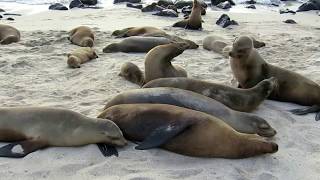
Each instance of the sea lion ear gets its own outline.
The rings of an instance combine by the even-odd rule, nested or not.
[[[26,140],[24,141],[18,142],[9,144],[4,146],[0,148],[0,157],[18,158],[22,158],[31,153],[39,149],[41,149],[47,146],[47,144],[40,141],[32,140]]]
[[[150,149],[153,148],[158,147],[164,144],[174,137],[178,135],[183,132],[186,128],[187,128],[194,124],[193,123],[189,121],[184,122],[180,121],[177,122],[168,124],[161,126],[157,128],[145,139],[139,145],[135,147],[135,149],[140,150]]]
[[[70,57],[71,55],[71,53],[67,53],[67,57]]]
[[[103,156],[108,157],[113,156],[111,155],[115,155],[117,158],[118,156],[119,155],[117,150],[114,146],[102,143],[98,143],[97,145],[99,149],[103,155]]]

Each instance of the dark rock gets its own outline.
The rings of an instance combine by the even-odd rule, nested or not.
[[[171,9],[178,13],[178,10],[175,5],[169,5],[165,8],[170,9]]]
[[[309,1],[303,4],[298,8],[297,12],[307,11],[314,10],[320,10],[320,0],[309,0]]]
[[[75,8],[83,8],[84,6],[84,4],[79,0],[72,0],[69,5],[69,7],[70,9]]]
[[[60,3],[57,3],[53,4],[49,6],[49,10],[68,10],[68,8],[62,4]]]
[[[293,19],[289,19],[285,21],[284,22],[284,23],[293,24],[297,24]]]
[[[244,2],[246,3],[244,4],[256,4],[256,1],[254,0],[249,0]]]
[[[142,9],[143,7],[141,4],[135,5],[131,3],[127,3],[126,6],[131,8]]]
[[[1,16],[0,14],[0,19],[3,18],[2,14]]]
[[[252,4],[245,7],[251,9],[256,9],[256,6]]]
[[[21,14],[11,13],[5,13],[2,15],[10,16],[8,15],[15,16],[23,16]]]
[[[142,8],[141,11],[144,12],[148,12],[161,11],[165,9],[165,8],[162,7],[157,5],[157,3],[153,3],[149,5],[147,5],[147,6]]]
[[[218,3],[217,7],[223,9],[230,9],[231,8],[231,4],[227,1],[224,2],[219,4]]]
[[[157,3],[157,5],[164,7],[166,7],[170,5],[174,5],[174,4],[172,0],[159,0]]]
[[[4,12],[6,11],[0,8],[0,12]]]
[[[280,14],[289,13],[296,14],[296,12],[292,10],[286,9],[281,9],[280,12]]]
[[[225,28],[231,25],[239,25],[236,21],[232,20],[231,20],[229,16],[225,14],[222,14],[220,18],[217,20],[216,24],[224,28]]]
[[[14,21],[15,19],[10,17],[5,20],[11,21]]]
[[[98,0],[81,0],[82,3],[86,5],[96,5],[98,2]]]
[[[232,1],[234,0],[211,0],[211,4],[215,6],[216,6],[221,3],[225,2],[229,2],[231,5],[235,5],[236,4]]]
[[[175,11],[171,9],[165,9],[163,10],[162,10],[158,12],[153,14],[154,15],[161,16],[174,17],[178,17],[178,13]]]
[[[177,1],[176,1],[174,5],[179,9],[182,9],[183,7],[190,6],[192,7],[193,5],[193,1],[191,0],[179,0]],[[202,0],[198,0],[203,8],[207,8],[208,5],[203,1]]]
[[[131,3],[141,3],[141,0],[114,0],[113,4],[114,2],[114,4],[126,2]]]

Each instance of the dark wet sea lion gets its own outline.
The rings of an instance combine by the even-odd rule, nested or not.
[[[0,141],[14,142],[0,148],[0,157],[21,158],[39,149],[51,146],[79,146],[96,143],[99,143],[99,147],[104,155],[108,155],[107,150],[102,143],[121,146],[125,146],[126,142],[119,128],[112,122],[108,120],[103,120],[95,118],[90,118],[75,112],[69,110],[43,107],[20,107],[18,108],[0,108]]]
[[[104,108],[105,109],[115,105],[122,104],[138,104],[142,103],[159,104],[168,104],[187,108],[207,113],[219,118],[228,124],[236,130],[243,133],[257,134],[268,137],[273,136],[277,133],[268,123],[268,122],[261,118],[252,114],[245,113],[232,110],[227,107],[219,102],[215,100],[199,94],[189,91],[181,89],[173,88],[159,87],[161,88],[152,88],[132,90],[127,91],[116,96],[109,101]]]
[[[278,149],[278,144],[267,141],[256,135],[239,133],[233,129],[228,125],[216,117],[198,111],[170,105],[160,104],[124,104],[110,107],[101,113],[98,117],[109,119],[115,122],[120,128],[127,139],[137,142],[141,142],[135,149],[143,150],[158,147],[177,153],[190,156],[203,157],[236,158],[244,158],[269,153],[275,153]]]
[[[251,38],[247,36],[241,36],[233,43],[233,47],[230,53],[230,62],[231,68],[235,77],[239,83],[241,88],[250,88],[254,86],[261,81],[267,78],[273,77],[277,78],[278,82],[278,87],[269,95],[270,99],[287,102],[291,102],[307,106],[312,106],[311,108],[303,109],[298,109],[291,111],[295,114],[304,114],[313,112],[317,112],[316,120],[320,120],[320,86],[316,83],[308,79],[297,73],[272,65],[266,62],[259,54],[257,50],[253,48],[253,43]]]

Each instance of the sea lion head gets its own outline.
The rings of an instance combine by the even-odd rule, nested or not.
[[[123,134],[119,127],[113,122],[109,120],[105,119],[103,119],[95,118],[95,123],[91,126],[87,125],[86,128],[92,128],[92,132],[91,130],[93,136],[90,138],[96,138],[103,143],[115,145],[119,146],[123,146],[127,144],[127,142],[125,138],[124,139]]]
[[[78,57],[72,55],[68,55],[68,59],[67,62],[69,66],[69,67],[74,68],[80,68],[81,67],[80,63],[81,64],[78,58]]]
[[[81,42],[81,46],[84,47],[93,47],[94,46],[94,42],[92,38],[88,37],[84,38]]]
[[[189,49],[196,49],[200,46],[194,42],[190,40],[185,39],[187,40],[184,41],[188,44],[189,44],[188,50]]]
[[[229,57],[230,56],[233,58],[241,59],[245,58],[246,59],[249,55],[253,47],[253,43],[252,39],[248,36],[242,36],[238,38],[237,38],[233,44],[232,49],[229,53]]]
[[[119,52],[119,47],[117,43],[114,43],[110,44],[103,49],[103,52],[106,53]]]
[[[273,77],[266,79],[262,81],[259,83],[263,89],[263,92],[266,98],[267,97],[274,91],[277,91],[279,85],[278,82],[277,78]]]
[[[174,42],[170,44],[174,45],[173,46],[181,50],[185,50],[189,48],[190,46],[190,44],[186,42]]]
[[[268,123],[268,122],[261,118],[257,116],[253,116],[254,119],[252,119],[252,126],[257,129],[256,130],[257,134],[264,137],[271,137],[277,134],[276,130],[271,127]]]
[[[135,83],[141,86],[144,84],[144,77],[142,72],[139,68],[139,67],[134,64],[130,62],[126,62],[121,66],[121,70],[119,74],[119,76],[123,77],[127,80],[133,83]]]

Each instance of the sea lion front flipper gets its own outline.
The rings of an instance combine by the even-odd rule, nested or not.
[[[102,154],[106,157],[111,157],[109,156],[115,155],[117,158],[118,156],[119,155],[117,150],[114,146],[102,143],[97,143],[97,145]]]
[[[47,147],[47,144],[40,141],[32,140],[27,140],[19,142],[11,143],[0,148],[0,157],[20,158],[22,158],[31,153],[42,148]]]
[[[135,149],[140,150],[150,149],[156,147],[158,147],[164,144],[168,141],[182,132],[188,127],[192,125],[194,123],[186,122],[177,122],[179,123],[172,124],[168,124],[157,128],[137,146],[136,145]]]

